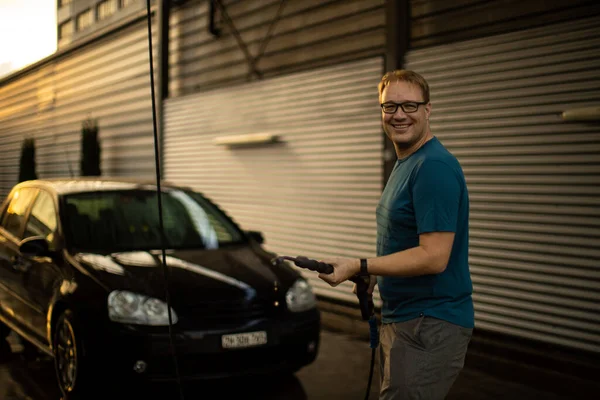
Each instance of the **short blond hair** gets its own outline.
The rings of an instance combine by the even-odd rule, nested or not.
[[[418,86],[421,90],[423,97],[423,101],[429,102],[430,96],[429,86],[426,80],[419,74],[413,71],[409,70],[394,70],[386,73],[382,78],[378,85],[379,97],[381,103],[382,94],[384,90],[390,83],[395,82],[406,82]]]

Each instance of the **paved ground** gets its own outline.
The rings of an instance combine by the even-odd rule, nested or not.
[[[300,371],[294,376],[286,379],[230,382],[224,385],[200,386],[186,386],[184,392],[184,400],[205,398],[232,399],[284,399],[288,400],[349,399],[364,399],[365,391],[367,386],[371,352],[367,342],[339,333],[324,331],[322,335],[322,346],[316,362]],[[10,340],[12,354],[0,361],[0,400],[59,400],[59,395],[56,388],[51,360],[46,358],[28,361],[22,357],[22,348],[14,338]],[[447,400],[490,400],[494,399],[527,400],[539,399],[552,400],[582,399],[585,397],[564,394],[560,396],[545,390],[504,378],[496,377],[486,371],[480,360],[471,366],[468,355],[466,367],[453,388]],[[121,397],[150,400],[180,400],[177,391],[173,392],[170,388],[153,386],[147,388],[146,393],[129,393]],[[377,399],[378,381],[377,367],[375,368],[370,399]],[[120,388],[110,388],[117,394]],[[216,397],[211,393],[215,391],[220,394]],[[112,400],[122,396],[111,396]],[[591,395],[590,399],[598,397]]]

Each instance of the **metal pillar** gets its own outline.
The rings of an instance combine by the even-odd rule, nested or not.
[[[158,72],[156,77],[157,83],[157,97],[156,101],[158,126],[160,142],[159,154],[161,170],[161,176],[164,176],[164,100],[168,98],[169,94],[169,30],[170,8],[170,0],[157,0],[157,24],[158,30],[157,34],[158,38],[157,48],[158,56]]]
[[[386,22],[386,41],[385,64],[385,70],[389,71],[402,68],[404,64],[404,57],[408,50],[410,39],[410,0],[386,0],[385,6]],[[383,132],[384,138],[383,182],[386,183],[397,159],[394,146]]]

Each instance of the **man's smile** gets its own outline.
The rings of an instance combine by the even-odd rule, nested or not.
[[[410,126],[410,124],[409,124],[403,123],[405,124],[389,124],[396,130],[405,130],[409,128]]]

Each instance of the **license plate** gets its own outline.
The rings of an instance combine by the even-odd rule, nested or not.
[[[257,346],[263,345],[267,343],[267,335],[266,331],[259,331],[255,332],[251,332],[236,334],[222,335],[222,344],[223,348],[241,348]]]

